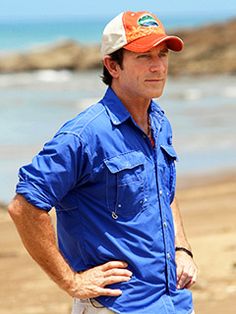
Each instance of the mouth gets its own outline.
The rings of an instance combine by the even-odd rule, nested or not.
[[[152,83],[164,82],[164,79],[157,78],[159,79],[147,79],[144,81],[148,82],[152,82],[150,83],[154,82]]]

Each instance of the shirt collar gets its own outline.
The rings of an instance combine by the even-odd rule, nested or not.
[[[152,100],[149,108],[149,113],[152,114],[152,113],[157,115],[159,118],[163,118],[164,114],[165,114],[163,110],[156,102]]]
[[[129,118],[131,118],[131,116],[129,112],[115,93],[112,89],[113,88],[109,87],[106,92],[103,99],[102,100],[103,105],[105,106],[109,116],[111,120],[114,125],[119,125],[121,124]],[[164,112],[160,106],[155,102],[152,99],[149,109],[149,113],[152,114],[156,114],[162,121],[163,115],[164,117]]]
[[[109,87],[106,92],[104,97],[102,100],[102,102],[106,109],[111,120],[114,125],[118,125],[121,124],[129,118],[131,117],[130,113],[129,112],[118,97],[117,96],[113,90]]]

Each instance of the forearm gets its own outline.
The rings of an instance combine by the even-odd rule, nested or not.
[[[177,200],[175,197],[171,205],[172,212],[174,224],[175,232],[175,246],[178,247],[184,247],[189,250],[191,250],[191,247],[187,239],[184,229],[182,217],[180,211]]]
[[[60,253],[57,247],[55,232],[49,214],[45,211],[38,209],[30,204],[21,196],[17,195],[9,206],[9,212],[15,224],[24,245],[31,256],[56,283],[70,294],[72,293],[73,287],[74,274],[73,272]]]
[[[24,244],[29,253],[33,258],[54,281],[64,290],[73,297],[82,298],[80,299],[97,297],[101,295],[112,296],[119,296],[122,292],[118,289],[114,289],[106,288],[106,286],[120,282],[124,282],[129,280],[132,274],[127,268],[128,264],[122,261],[112,261],[96,267],[87,270],[82,273],[74,273],[61,255],[57,247],[55,234],[51,219],[48,213],[35,207],[30,204],[21,196],[18,194],[9,206],[9,212],[16,226]]]
[[[186,236],[180,211],[178,205],[176,197],[171,205],[173,216],[175,231],[175,247],[182,248],[178,251],[176,251],[175,261],[176,261],[177,285],[178,289],[186,288],[190,288],[195,282],[197,277],[197,268],[192,256],[191,252],[191,248]],[[187,249],[188,251],[184,250]]]

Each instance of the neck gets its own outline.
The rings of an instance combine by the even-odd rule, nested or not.
[[[127,94],[112,86],[112,88],[116,94],[130,113],[132,117],[135,121],[146,134],[148,134],[149,130],[149,122],[148,109],[150,105],[151,99],[142,98],[137,96],[133,95],[131,97]]]

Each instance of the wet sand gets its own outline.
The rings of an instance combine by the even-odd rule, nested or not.
[[[229,175],[222,175],[200,179],[195,182],[195,187],[187,189],[181,189],[178,193],[179,202],[181,207],[186,232],[191,243],[195,259],[199,268],[199,276],[197,284],[192,288],[196,313],[207,314],[236,314],[236,213],[236,176],[234,172]]]
[[[190,178],[180,179],[178,193],[178,197],[187,234],[193,248],[194,256],[200,271],[198,281],[193,289],[193,293],[196,313],[207,314],[231,314],[236,313],[236,174],[222,175],[205,178]],[[52,282],[32,260],[24,250],[12,222],[4,210],[0,210],[0,271],[1,275],[0,288],[0,314],[70,314],[71,299]]]

